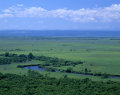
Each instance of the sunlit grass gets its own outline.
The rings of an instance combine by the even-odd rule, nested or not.
[[[9,39],[0,39],[0,54],[2,54],[6,52],[12,53],[23,54],[28,54],[31,52],[35,55],[37,56],[41,55],[53,57],[57,57],[61,59],[69,60],[74,61],[81,61],[85,62],[81,65],[76,65],[75,67],[71,66],[74,69],[72,70],[79,71],[84,70],[86,67],[89,71],[90,69],[92,73],[97,72],[107,73],[111,74],[115,74],[120,75],[120,41],[118,40],[110,40],[110,38],[96,38],[99,40],[85,40],[91,38],[69,38],[49,39],[45,38],[47,39],[35,40],[37,39],[31,40],[30,39],[24,40],[20,39],[15,40]],[[8,73],[9,72],[11,73],[24,74],[28,71],[26,70],[16,68],[17,64],[14,63],[10,65],[0,66],[0,72]],[[60,67],[55,67],[59,69],[61,69],[59,68],[66,69],[70,66],[64,66]],[[42,71],[43,74],[47,73],[44,71]],[[49,75],[54,77],[54,73],[53,74]],[[34,63],[38,64],[39,63],[34,61]],[[60,74],[62,78],[62,74],[60,72]],[[76,75],[72,75],[75,77],[76,77]],[[20,51],[16,50],[19,49],[20,49]],[[23,64],[27,64],[29,63],[25,63]],[[3,69],[7,68],[6,69],[6,70]],[[55,73],[56,74],[55,77],[57,74]]]

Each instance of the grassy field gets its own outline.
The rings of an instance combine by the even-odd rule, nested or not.
[[[97,72],[107,73],[111,74],[115,74],[120,75],[120,38],[84,38],[74,37],[76,38],[68,37],[50,37],[46,38],[42,37],[0,37],[0,54],[2,54],[6,52],[12,53],[23,54],[28,54],[32,51],[33,55],[42,55],[46,56],[62,58],[62,59],[74,61],[80,61],[78,60],[85,62],[81,65],[78,65],[74,67],[73,68],[72,66],[73,70],[80,71],[85,69],[86,67],[89,71],[90,69],[92,73]],[[20,63],[12,63],[13,64],[7,65],[0,65],[0,72],[7,73],[7,72],[12,73],[20,74],[24,74],[28,71],[27,70],[19,69],[15,67]],[[76,78],[83,78],[88,77],[94,80],[101,80],[100,77],[90,76],[81,76],[70,74],[68,74],[69,77]],[[65,74],[61,73],[56,73],[58,72],[52,73],[52,72],[48,75],[57,77],[61,77]],[[61,68],[66,69],[70,66],[63,66],[61,67],[56,67],[56,69],[60,69]],[[32,63],[21,63],[22,64],[36,64],[40,63],[36,61]],[[39,71],[39,72],[45,74],[49,72],[43,71]],[[120,80],[120,79],[111,79],[114,80]]]
[[[94,81],[108,81],[106,80],[120,81],[120,79],[119,78],[115,78],[101,79],[101,77],[92,76],[88,75],[82,75],[74,74],[66,73],[54,72],[50,72],[44,71],[34,70],[38,72],[39,72],[39,73],[44,75],[44,77],[47,73],[47,76],[58,78],[61,78],[65,76],[63,75],[66,75],[70,78],[80,79],[89,78],[93,80]],[[28,62],[22,63],[14,63],[7,65],[1,65],[0,68],[0,72],[5,73],[9,73],[23,75],[27,75],[28,69],[21,68],[17,68],[17,65],[28,65],[37,64],[35,65],[40,64],[42,64],[42,62],[38,61],[32,61],[30,62],[29,60]]]

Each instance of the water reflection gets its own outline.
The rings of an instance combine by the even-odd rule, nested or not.
[[[38,70],[42,71],[46,69],[44,68],[38,68],[38,66],[27,66],[23,68],[25,68],[25,69]],[[109,78],[120,78],[120,77],[116,76],[109,76]],[[87,74],[81,74],[73,73],[69,73],[71,74],[84,75],[85,75]],[[61,72],[59,70],[55,70],[57,72]],[[86,75],[88,76],[92,76],[94,75]],[[66,72],[64,73],[68,73],[69,72]]]

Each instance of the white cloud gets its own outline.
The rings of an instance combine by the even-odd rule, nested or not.
[[[4,22],[8,22],[6,19]]]
[[[4,12],[8,12],[8,13],[12,12],[8,9],[4,10],[2,11]]]
[[[98,7],[97,3],[95,6]]]
[[[109,7],[105,7],[104,10],[109,11],[119,11],[120,13],[120,4],[113,4]]]
[[[14,17],[14,15],[12,14],[0,14],[0,18],[9,17]]]
[[[24,9],[20,8],[20,7],[11,6],[13,7],[9,7],[9,10],[11,10],[11,12],[16,13]]]
[[[33,22],[36,23],[42,23],[44,21],[39,21],[37,22]]]
[[[17,4],[17,6],[23,6],[23,4]]]
[[[47,14],[45,13],[44,12],[48,11],[40,7],[36,8],[37,7],[32,7],[30,8],[26,8],[22,11],[17,11],[16,14],[17,17],[43,17]]]
[[[0,14],[0,17],[14,17],[12,16],[19,17],[33,17],[48,18],[46,17],[55,18],[61,18],[72,21],[77,22],[105,22],[120,21],[120,4],[112,4],[111,6],[107,7],[100,8],[96,7],[98,8],[88,9],[84,9],[84,8],[77,10],[71,10],[65,9],[67,8],[62,9],[48,10],[50,11],[43,9],[45,8],[37,7],[24,8],[16,7],[14,6],[9,8],[9,9],[4,10],[3,12],[10,12],[13,14],[9,14],[5,16],[5,14]],[[21,5],[19,4],[18,4],[19,6]]]

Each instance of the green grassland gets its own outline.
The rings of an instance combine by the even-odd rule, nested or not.
[[[47,73],[47,76],[58,78],[63,78],[65,74],[66,75],[70,78],[81,79],[89,78],[93,80],[94,81],[108,81],[106,80],[120,81],[120,79],[119,78],[115,78],[101,79],[101,77],[99,77],[88,75],[82,75],[74,74],[66,73],[54,72],[50,72],[44,71],[34,70],[38,72],[39,72],[39,73],[44,75],[44,77]],[[32,64],[36,65],[34,64],[38,65],[36,64],[42,64],[42,62],[33,60],[34,61],[29,62],[31,61],[23,63],[14,63],[7,65],[1,65],[0,68],[0,72],[5,73],[9,73],[21,75],[27,75],[28,69],[21,68],[17,68],[17,65],[34,65]]]
[[[45,37],[47,38],[43,37],[0,37],[0,54],[2,54],[6,52],[20,54],[28,54],[32,51],[33,55],[42,55],[46,56],[62,58],[63,59],[73,61],[83,61],[83,64],[76,65],[75,67],[71,66],[66,66],[56,67],[56,69],[61,69],[59,68],[66,69],[69,67],[71,67],[74,69],[72,70],[78,71],[85,70],[86,67],[89,71],[90,69],[92,73],[97,72],[113,74],[120,75],[120,38],[90,38],[82,37],[84,38],[76,37]],[[27,70],[23,69],[16,68],[18,64],[40,64],[40,62],[36,61],[31,61],[33,62],[21,63],[13,63],[9,65],[0,65],[0,72],[6,73],[10,73],[23,74],[27,73]],[[80,76],[72,74],[68,74],[67,73],[68,77],[75,78],[83,78],[88,77],[94,80],[101,80],[101,78],[100,77],[90,76]],[[47,74],[46,73],[50,76],[57,77],[62,77],[65,73],[50,72],[50,75],[48,72],[44,71],[37,71],[43,74]],[[120,79],[116,79],[110,78],[112,80],[120,80]]]

